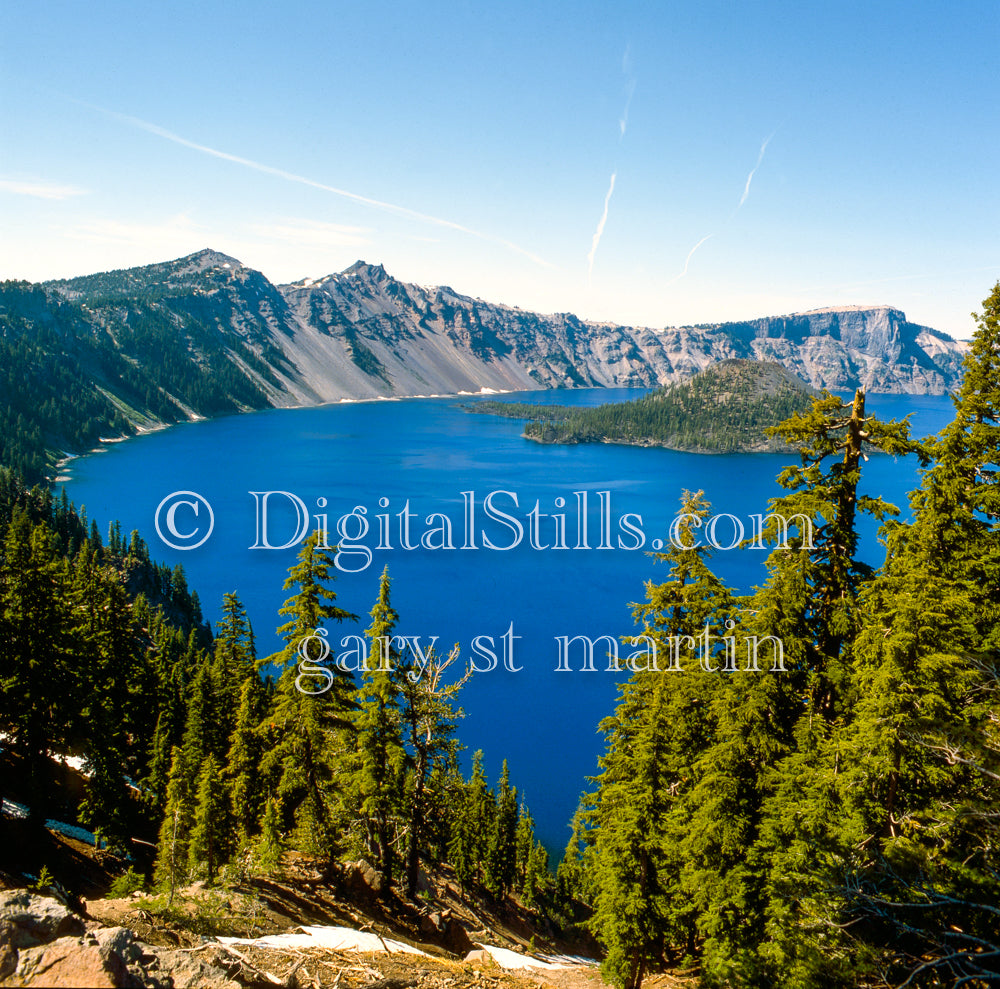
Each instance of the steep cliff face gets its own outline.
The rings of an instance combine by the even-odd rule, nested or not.
[[[151,321],[175,326],[191,361],[198,364],[224,356],[273,405],[308,404],[343,399],[588,386],[654,386],[685,379],[721,359],[742,358],[777,361],[814,386],[846,390],[864,384],[870,391],[941,393],[957,386],[965,345],[931,329],[909,323],[901,311],[887,307],[844,307],[709,326],[654,329],[585,321],[569,313],[543,315],[460,295],[447,286],[425,287],[394,280],[383,267],[359,261],[339,274],[278,286],[230,256],[207,250],[172,262],[47,284],[47,288],[83,306],[95,324],[115,338],[117,328]]]
[[[908,322],[903,312],[890,307],[850,307],[825,308],[809,312],[720,325],[716,330],[749,345],[750,355],[765,360],[777,360],[817,387],[844,389],[863,385],[875,392],[930,393],[939,394],[952,389],[960,377],[965,347],[938,331]]]
[[[308,280],[280,287],[299,323],[299,330],[282,342],[283,353],[300,368],[309,387],[325,399],[349,395],[422,394],[462,391],[589,386],[653,386],[687,378],[711,364],[730,357],[779,361],[814,386],[847,389],[862,385],[877,392],[943,393],[958,384],[964,345],[937,331],[907,323],[904,313],[888,307],[846,307],[704,327],[654,329],[584,321],[571,314],[541,315],[460,295],[447,287],[427,288],[394,280],[382,267],[358,262],[343,272],[315,281]]]

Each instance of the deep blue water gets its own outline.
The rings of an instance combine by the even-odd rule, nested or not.
[[[278,609],[289,594],[281,586],[297,550],[250,549],[256,538],[256,501],[248,492],[287,491],[299,497],[312,515],[326,513],[333,545],[337,519],[363,506],[372,529],[363,542],[373,554],[346,556],[335,587],[339,605],[362,616],[362,622],[333,629],[331,639],[363,632],[383,566],[389,565],[400,635],[439,636],[438,649],[459,642],[466,658],[474,636],[492,636],[501,662],[495,670],[476,674],[461,696],[466,715],[458,730],[469,756],[481,747],[491,781],[499,775],[501,759],[508,758],[513,783],[525,793],[542,840],[559,851],[568,839],[567,825],[603,745],[595,726],[614,708],[616,687],[626,675],[604,672],[606,647],[598,649],[597,672],[557,671],[557,635],[619,636],[633,633],[630,603],[643,600],[645,580],[662,578],[663,568],[646,555],[654,538],[665,539],[683,489],[704,489],[715,512],[736,515],[750,531],[750,514],[765,513],[786,455],[709,456],[605,445],[543,446],[521,439],[522,422],[464,412],[464,398],[332,405],[313,409],[277,410],[188,424],[133,439],[72,463],[66,491],[103,527],[114,517],[146,538],[154,558],[183,565],[210,621],[217,618],[224,592],[237,590],[253,622],[261,656],[277,648]],[[201,548],[183,552],[163,545],[154,526],[154,511],[165,496],[180,489],[199,493],[214,509],[215,529]],[[915,435],[937,431],[951,416],[946,397],[869,396],[868,410],[888,419],[912,412]],[[907,509],[905,494],[918,481],[915,462],[874,455],[864,468],[864,489]],[[714,555],[716,572],[736,588],[748,589],[765,578],[762,550],[736,549]],[[642,394],[625,389],[510,394],[506,400],[594,404]],[[281,544],[294,533],[294,515],[285,496],[271,496],[270,543]],[[421,534],[443,525],[432,513],[450,518],[454,550],[419,547]],[[493,492],[495,508],[517,519],[523,528],[519,546],[488,550],[483,536],[502,548],[516,541],[515,524],[487,517],[484,500]],[[873,564],[881,561],[873,525],[863,528],[862,556]],[[629,547],[638,540],[618,525],[626,513],[646,537],[643,549],[618,548],[617,536]],[[503,668],[502,637],[513,622],[515,673]],[[605,492],[613,549],[600,549],[602,505],[597,492]],[[206,518],[181,505],[176,515],[177,531],[190,530]],[[588,549],[578,548],[581,492],[587,492]],[[475,504],[474,548],[464,548],[466,499]],[[409,500],[412,551],[402,548],[399,515]],[[530,545],[530,513],[537,501],[539,514],[538,550]],[[388,549],[379,550],[379,514],[389,516]],[[556,548],[556,514],[565,514],[565,549]]]

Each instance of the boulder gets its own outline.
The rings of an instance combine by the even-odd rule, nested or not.
[[[454,918],[449,917],[444,920],[444,942],[447,949],[455,955],[463,956],[474,948],[474,944],[465,928]]]
[[[379,896],[385,891],[385,883],[383,875],[369,863],[362,859],[355,862],[346,863],[343,875],[343,886],[353,897],[363,900]]]
[[[0,949],[10,946],[15,949],[26,948],[50,942],[65,936],[84,934],[85,926],[83,920],[55,898],[41,895],[24,889],[0,891]]]
[[[90,935],[82,938],[64,937],[47,944],[20,950],[16,968],[9,982],[15,985],[27,985],[41,987],[87,987],[91,989],[116,989],[120,987],[140,989],[150,983],[129,971],[127,964],[115,951],[107,951]]]

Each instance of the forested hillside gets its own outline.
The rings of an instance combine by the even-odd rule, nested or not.
[[[271,375],[262,359],[240,340],[223,338],[215,327],[201,320],[195,308],[176,313],[153,294],[128,295],[125,286],[96,277],[74,281],[74,302],[54,288],[19,282],[0,283],[0,369],[4,395],[0,407],[0,465],[19,472],[29,484],[51,477],[59,456],[91,450],[101,438],[131,435],[139,428],[267,406],[270,402],[260,384],[247,375],[246,368],[255,369],[261,382]]]
[[[883,424],[866,414],[862,391],[847,405],[830,396],[780,425],[774,433],[801,449],[800,462],[780,474],[785,493],[771,508],[787,517],[803,512],[815,522],[812,548],[801,537],[782,549],[774,529],[766,583],[749,595],[738,595],[719,582],[693,527],[712,511],[698,492],[685,496],[682,545],[660,555],[667,572],[635,612],[639,634],[659,645],[659,667],[643,662],[622,690],[616,711],[599,725],[607,745],[559,871],[560,883],[592,905],[591,928],[608,948],[603,970],[619,986],[636,989],[647,976],[683,959],[699,961],[705,987],[987,986],[1000,980],[1000,747],[997,730],[1000,707],[1000,282],[983,305],[952,424],[923,445],[910,438],[905,424]],[[857,489],[870,450],[917,453],[928,465],[922,484],[911,496],[912,523],[900,523],[891,507]],[[858,513],[885,520],[886,561],[874,571],[856,558]],[[749,635],[770,643],[758,666],[745,642]],[[707,627],[713,631],[696,656],[690,648]],[[770,648],[780,640],[782,660],[776,665]]]
[[[723,453],[790,449],[779,437],[768,437],[766,429],[809,407],[817,392],[777,363],[735,359],[720,362],[697,374],[690,382],[675,384],[629,402],[609,403],[591,409],[492,401],[470,406],[471,411],[532,420],[525,427],[524,437],[544,443],[568,444],[602,442],[644,446],[661,446],[680,451]]]
[[[616,708],[598,725],[606,744],[555,877],[506,768],[492,787],[477,755],[469,779],[459,771],[459,697],[468,674],[462,656],[398,653],[388,571],[367,617],[349,615],[336,605],[331,554],[309,537],[288,574],[279,652],[258,658],[253,630],[236,593],[227,594],[213,635],[182,572],[152,563],[143,541],[112,524],[106,537],[70,505],[0,469],[0,720],[3,798],[25,806],[26,823],[0,816],[7,862],[31,849],[8,838],[41,833],[51,817],[85,825],[120,864],[124,881],[153,887],[168,897],[193,878],[211,885],[241,874],[267,875],[288,851],[324,863],[320,882],[332,881],[344,861],[362,856],[374,865],[380,887],[414,898],[421,863],[450,862],[458,884],[501,901],[511,894],[551,924],[583,923],[604,945],[604,976],[626,989],[675,966],[696,967],[704,989],[991,985],[1000,977],[1000,484],[1000,282],[984,302],[950,425],[925,441],[868,414],[860,388],[851,403],[823,394],[770,431],[798,452],[778,478],[786,493],[773,501],[766,580],[749,594],[731,590],[715,575],[696,526],[713,511],[699,492],[684,495],[677,544],[659,555],[665,573],[635,609],[635,653]],[[880,498],[859,493],[866,460],[873,451],[916,455],[926,468],[905,520]],[[49,753],[81,755],[88,783],[82,802],[69,804],[49,790]],[[859,516],[884,522],[885,563],[873,569],[857,557]],[[330,662],[327,641],[334,630],[355,632],[354,661]],[[156,846],[146,874],[127,864],[125,853],[136,836]],[[781,533],[776,516],[809,518],[813,539]],[[58,338],[83,348],[68,301]]]
[[[4,740],[5,797],[27,805],[28,823],[40,830],[48,818],[83,825],[106,843],[124,869],[136,835],[159,839],[151,874],[136,880],[170,891],[199,878],[213,884],[228,868],[265,874],[276,867],[284,850],[294,849],[325,861],[331,876],[343,859],[364,857],[373,863],[387,890],[394,881],[413,899],[421,862],[451,862],[460,885],[501,899],[514,890],[529,909],[554,903],[547,853],[535,837],[532,819],[506,771],[491,788],[478,753],[468,781],[459,774],[458,694],[470,674],[457,672],[458,654],[414,656],[391,643],[397,619],[386,572],[367,623],[335,606],[332,555],[309,538],[284,585],[291,593],[282,611],[288,620],[278,630],[288,645],[277,654],[258,659],[252,630],[236,593],[226,595],[215,636],[202,622],[200,607],[179,566],[172,571],[150,562],[145,545],[135,533],[126,541],[113,525],[107,541],[65,501],[56,502],[42,489],[25,490],[9,471],[0,471],[0,727]],[[88,787],[80,805],[52,801],[50,753],[81,756]],[[340,622],[355,628],[358,653],[352,666],[325,662],[327,626]],[[0,816],[0,831],[14,824]]]
[[[425,287],[394,280],[382,266],[358,262],[342,272],[280,286],[231,257],[209,249],[172,261],[39,284],[0,282],[0,379],[6,400],[0,403],[0,464],[19,471],[31,483],[51,478],[60,459],[91,450],[100,439],[121,437],[163,424],[271,406],[312,405],[349,398],[405,397],[550,388],[619,386],[650,387],[683,381],[718,361],[736,357],[780,363],[815,386],[848,389],[860,384],[890,392],[941,393],[956,384],[965,343],[911,322],[891,307],[844,307],[731,324],[657,329],[588,322],[568,313],[544,315],[460,295],[447,286]]]

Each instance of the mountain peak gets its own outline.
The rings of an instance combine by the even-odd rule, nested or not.
[[[181,271],[202,271],[217,267],[236,269],[244,267],[239,260],[223,253],[210,248],[206,248],[175,261]]]
[[[360,259],[343,271],[342,274],[350,276],[363,276],[374,281],[384,281],[390,277],[385,270],[382,264],[373,265]]]

